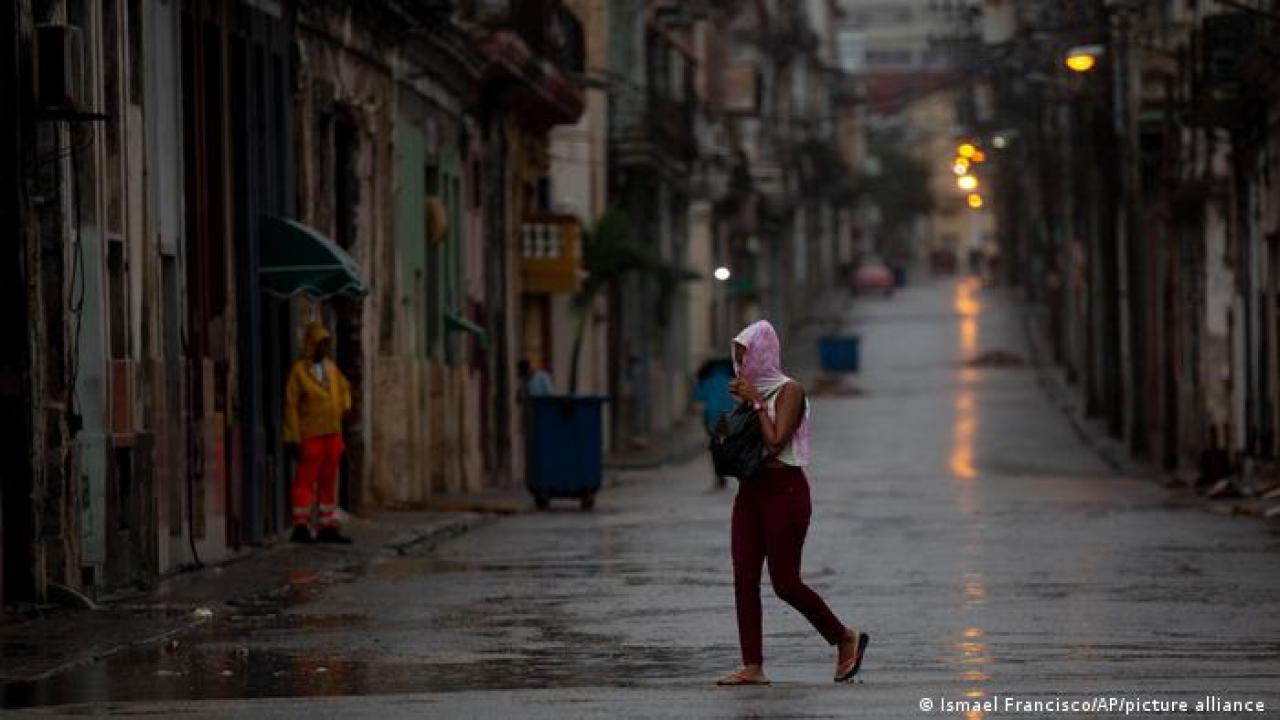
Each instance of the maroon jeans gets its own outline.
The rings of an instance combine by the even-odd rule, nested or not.
[[[740,485],[733,508],[731,541],[738,625],[743,663],[747,665],[762,665],[762,618],[760,590],[762,564],[767,557],[771,582],[777,595],[805,616],[829,644],[836,644],[843,638],[846,628],[820,597],[800,579],[802,549],[811,516],[809,485],[802,469],[795,467],[765,467],[760,476]]]

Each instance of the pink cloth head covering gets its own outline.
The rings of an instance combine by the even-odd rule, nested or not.
[[[780,341],[773,326],[767,320],[759,320],[746,327],[734,338],[733,343],[746,348],[741,366],[731,348],[731,355],[734,360],[735,374],[751,383],[769,402],[770,419],[775,419],[775,410],[772,401],[776,392],[791,379],[782,372],[780,354]],[[809,458],[809,404],[806,396],[803,417],[790,442],[790,448],[799,466],[807,465]]]

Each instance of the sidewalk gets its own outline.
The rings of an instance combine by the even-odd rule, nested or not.
[[[605,458],[604,465],[606,470],[632,470],[656,468],[663,465],[679,463],[691,459],[699,453],[707,450],[708,440],[698,415],[687,415],[644,448],[628,449],[613,453]]]
[[[1086,417],[1077,392],[1067,381],[1063,370],[1052,363],[1048,351],[1047,311],[1043,307],[1020,303],[1032,364],[1036,369],[1040,384],[1051,401],[1063,412],[1082,443],[1117,473],[1150,479],[1161,484],[1171,492],[1170,503],[1196,506],[1215,514],[1251,517],[1275,522],[1280,521],[1280,500],[1274,487],[1269,492],[1251,487],[1241,487],[1237,481],[1223,497],[1213,497],[1197,490],[1194,481],[1171,476],[1149,463],[1133,457],[1124,442],[1111,436],[1102,420]]]
[[[430,549],[433,545],[490,521],[493,516],[473,513],[383,513],[371,518],[351,518],[345,529],[355,540],[351,545],[298,545],[282,541],[247,550],[245,554],[228,562],[164,578],[155,590],[117,595],[91,609],[53,608],[32,619],[0,625],[0,686],[43,679],[80,665],[133,649],[179,642],[183,634],[226,617],[289,604],[345,574],[357,571],[378,556],[399,555]]]
[[[35,618],[0,624],[0,686],[27,683],[53,676],[71,668],[134,649],[150,647],[173,648],[186,633],[236,617],[285,607],[332,583],[358,572],[375,558],[420,552],[498,517],[528,510],[532,502],[522,488],[505,488],[467,494],[434,496],[420,510],[383,512],[369,518],[351,517],[345,530],[356,540],[350,545],[295,545],[279,539],[224,563],[166,577],[152,590],[118,593],[89,609],[43,608]],[[808,318],[792,329],[787,344],[788,369],[808,384],[818,377],[817,337],[842,327],[853,300],[844,292],[834,292],[816,302]],[[706,436],[696,415],[688,415],[647,448],[616,453],[605,460],[607,471],[645,469],[687,461],[706,450]]]

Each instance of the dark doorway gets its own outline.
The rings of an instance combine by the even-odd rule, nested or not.
[[[33,528],[31,449],[32,445],[30,380],[26,342],[0,343],[0,426],[9,429],[13,441],[0,443],[0,604],[33,600],[35,591],[31,553],[34,545]],[[19,209],[20,184],[22,176],[22,150],[31,137],[24,138],[24,112],[17,86],[16,51],[0,53],[0,97],[10,110],[0,114],[0,236],[9,240],[0,244],[0,302],[6,311],[0,314],[0,338],[29,338],[29,319],[23,257],[28,237],[23,233]],[[0,3],[0,35],[17,39],[17,3]]]
[[[291,327],[287,305],[262,293],[258,276],[262,221],[265,216],[293,217],[295,204],[292,95],[289,89],[292,19],[241,5],[236,7],[230,43],[230,103],[234,109],[231,131],[235,164],[234,168],[236,279],[240,381],[238,390],[242,411],[239,458],[242,478],[239,497],[230,497],[228,506],[240,509],[240,528],[228,527],[228,543],[257,543],[285,527],[284,478],[285,466],[280,440],[280,425],[283,383],[289,360],[286,341]]]

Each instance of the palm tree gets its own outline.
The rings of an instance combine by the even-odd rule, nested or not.
[[[660,317],[665,317],[665,310],[676,286],[681,282],[698,278],[698,274],[664,261],[652,243],[645,243],[635,238],[630,220],[624,210],[610,207],[596,222],[592,229],[583,234],[583,263],[586,276],[573,302],[577,324],[571,357],[569,395],[577,395],[580,353],[590,312],[600,294],[614,287],[626,277],[635,274],[655,280],[659,291]]]

